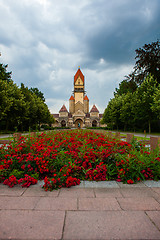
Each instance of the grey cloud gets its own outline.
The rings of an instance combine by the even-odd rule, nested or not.
[[[113,96],[113,92],[125,75],[129,74],[134,64],[135,49],[141,47],[146,43],[149,43],[158,39],[160,35],[160,17],[159,12],[160,8],[160,4],[159,0],[134,0],[115,0],[111,1],[101,0],[96,1],[86,0],[66,0],[62,1],[56,0],[0,0],[0,52],[2,52],[2,63],[5,58],[5,64],[9,64],[9,70],[13,70],[13,80],[19,84],[22,82],[29,87],[38,87],[44,94],[49,106],[53,110],[57,111],[56,102],[58,106],[69,98],[73,89],[73,78],[79,64],[86,78],[86,89],[89,95],[91,102],[97,103],[102,110],[107,105],[107,101]]]

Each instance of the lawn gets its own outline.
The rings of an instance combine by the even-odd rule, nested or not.
[[[23,187],[28,187],[32,184],[36,184],[38,180],[44,180],[44,189],[47,190],[57,189],[63,187],[69,187],[80,184],[80,180],[97,181],[103,181],[114,180],[125,183],[132,184],[143,180],[147,180],[151,179],[156,180],[160,179],[160,154],[158,150],[151,152],[134,140],[133,144],[128,144],[127,142],[115,139],[110,139],[105,135],[87,130],[68,130],[66,131],[53,131],[46,133],[42,133],[35,138],[28,136],[22,136],[18,142],[13,142],[8,145],[0,147],[0,182],[12,187],[17,184],[19,184]]]

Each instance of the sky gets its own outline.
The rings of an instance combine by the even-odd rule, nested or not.
[[[142,47],[146,44],[157,41],[160,37],[160,0],[74,0],[0,0],[0,62],[8,65],[7,71],[12,71],[12,79],[19,87],[21,83],[30,88],[35,86],[43,93],[51,113],[58,113],[64,103],[69,111],[69,99],[73,90],[73,82],[74,76],[79,66],[85,77],[85,89],[90,102],[90,110],[94,103],[102,114],[103,113],[116,88],[118,87],[120,82],[125,79],[125,76],[132,72],[135,64],[135,50]]]

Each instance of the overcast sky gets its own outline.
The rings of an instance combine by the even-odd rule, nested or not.
[[[115,89],[124,78],[124,76],[129,74],[132,70],[135,63],[135,50],[144,45],[156,41],[160,38],[160,0],[0,0],[0,51],[1,53],[0,62],[4,64],[8,64],[8,71],[12,71],[12,78],[19,87],[22,81],[28,87],[36,87],[43,93],[49,108],[52,113],[57,113],[64,103],[68,109],[68,99],[70,98],[73,88],[73,79],[79,65],[85,77],[85,87],[90,103],[90,109],[95,103],[101,113],[103,113],[110,98],[113,98],[113,93]]]

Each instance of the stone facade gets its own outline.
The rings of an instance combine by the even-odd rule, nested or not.
[[[99,112],[96,106],[94,104],[89,113],[89,100],[86,94],[85,87],[85,81],[84,76],[79,68],[76,73],[74,77],[74,91],[69,100],[69,112],[67,109],[64,104],[62,107],[59,112],[59,114],[53,114],[54,119],[55,118],[56,122],[53,126],[62,127],[80,128],[91,127],[99,127],[100,125],[100,119],[101,121],[103,115],[98,113]]]

